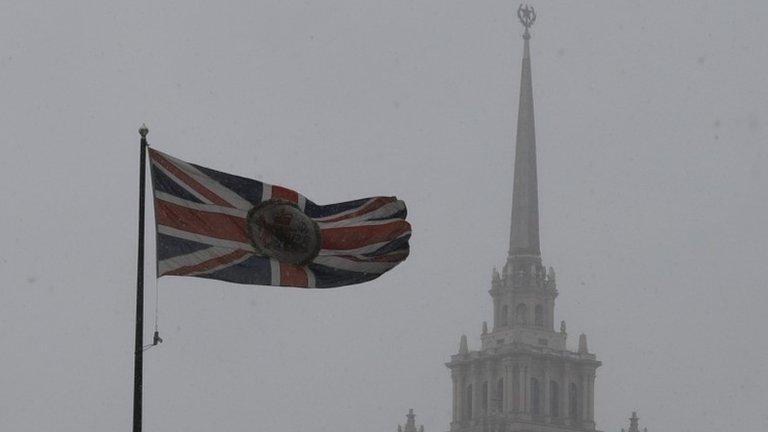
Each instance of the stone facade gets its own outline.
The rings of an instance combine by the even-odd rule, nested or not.
[[[543,266],[539,244],[538,189],[529,28],[534,20],[523,20],[525,27],[517,131],[509,253],[501,273],[494,269],[489,293],[493,302],[492,327],[483,322],[480,349],[470,351],[466,336],[461,337],[459,350],[446,365],[450,370],[453,383],[453,401],[450,432],[530,432],[595,431],[594,412],[594,389],[596,370],[601,364],[588,350],[586,335],[580,335],[577,351],[570,351],[566,346],[567,337],[565,321],[555,328],[555,303],[558,293],[554,269]]]

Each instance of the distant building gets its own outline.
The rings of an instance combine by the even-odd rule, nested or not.
[[[422,424],[417,430],[415,422],[415,415],[413,409],[409,409],[409,413],[406,416],[407,420],[405,426],[398,425],[398,432],[424,432],[424,428]]]
[[[578,351],[570,351],[566,346],[567,335],[564,321],[556,330],[554,308],[558,293],[554,269],[546,270],[542,262],[539,240],[538,189],[529,28],[535,19],[534,9],[520,7],[518,15],[525,27],[517,131],[509,251],[501,274],[494,269],[489,292],[493,302],[492,327],[483,322],[480,349],[470,350],[466,336],[461,337],[459,350],[446,365],[450,370],[453,383],[453,404],[450,432],[554,432],[595,431],[594,412],[594,386],[596,370],[601,364],[588,349],[586,335],[579,335]]]
[[[640,432],[639,425],[639,418],[637,417],[637,413],[633,411],[632,414],[633,415],[629,418],[630,424],[628,431],[623,428],[620,430],[623,432]],[[643,428],[643,432],[648,432],[647,428]]]

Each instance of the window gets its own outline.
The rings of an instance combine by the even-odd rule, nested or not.
[[[487,412],[488,406],[488,382],[484,380],[482,387],[482,396],[481,394],[482,399],[480,400],[482,400],[481,404],[483,412]]]
[[[559,384],[555,381],[550,381],[550,412],[552,417],[556,418],[560,416],[560,408],[559,404],[560,400],[559,389]]]
[[[509,306],[505,305],[502,307],[501,320],[501,326],[504,327],[508,325],[508,307]]]
[[[518,325],[524,326],[528,326],[528,308],[524,303],[520,303],[516,308],[516,321]]]
[[[534,322],[535,326],[540,328],[545,326],[544,325],[544,313],[542,305],[536,305],[534,315]]]
[[[499,412],[503,412],[504,394],[504,383],[503,378],[500,378],[497,382],[496,391],[497,411]]]
[[[466,390],[466,419],[471,421],[472,417],[472,385],[469,385]]]
[[[569,417],[573,419],[579,419],[578,412],[578,388],[575,383],[571,383],[569,387]]]
[[[521,393],[521,385],[524,386],[524,383],[521,383],[520,376],[520,366],[514,366],[513,369],[512,392],[512,402],[513,410],[517,412],[522,411],[521,404],[522,406]]]
[[[534,416],[538,416],[541,414],[540,403],[540,390],[539,381],[535,378],[531,378],[531,411]]]

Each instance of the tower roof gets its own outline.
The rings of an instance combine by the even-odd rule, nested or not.
[[[537,169],[533,93],[532,86],[530,49],[529,45],[530,35],[529,29],[535,20],[536,15],[533,9],[527,6],[518,10],[518,16],[526,29],[523,35],[524,43],[520,88],[515,155],[513,194],[513,202],[511,216],[509,259],[518,256],[540,256],[538,197]]]

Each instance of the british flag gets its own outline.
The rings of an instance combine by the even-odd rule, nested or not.
[[[157,239],[157,277],[168,275],[201,277],[245,284],[273,285],[312,288],[329,288],[369,281],[378,277],[407,258],[412,227],[406,220],[406,205],[394,197],[375,197],[327,205],[318,205],[297,192],[287,188],[217,171],[183,161],[156,150],[149,149],[154,198]]]

